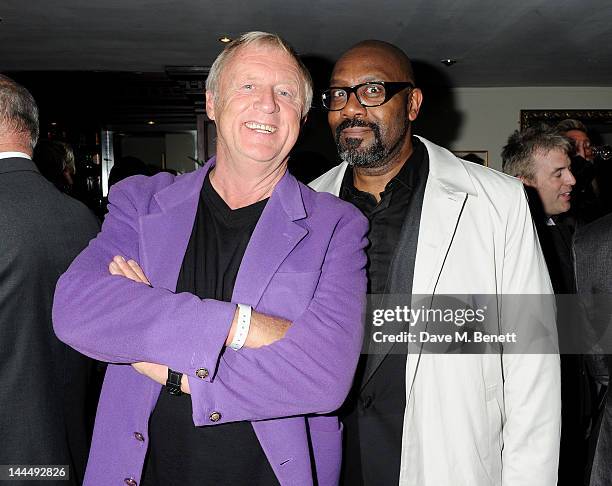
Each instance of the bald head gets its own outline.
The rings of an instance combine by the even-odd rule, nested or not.
[[[416,85],[412,65],[410,60],[403,50],[392,44],[384,41],[376,40],[365,40],[356,44],[343,53],[336,65],[335,71],[339,64],[356,58],[365,59],[376,59],[383,60],[391,65],[401,78],[393,81],[409,81]]]
[[[367,40],[358,43],[345,52],[335,64],[329,87],[345,90],[344,98],[340,98],[340,106],[344,101],[342,108],[329,110],[328,121],[334,135],[340,158],[352,166],[371,175],[375,174],[393,175],[409,157],[412,152],[411,131],[411,122],[417,118],[422,99],[421,91],[414,87],[415,79],[410,61],[402,50],[395,46],[386,42],[377,40]],[[382,93],[384,97],[382,102],[372,104],[362,98]]]
[[[30,154],[37,142],[39,133],[38,108],[34,99],[28,90],[6,76],[0,74],[0,151],[20,151]]]

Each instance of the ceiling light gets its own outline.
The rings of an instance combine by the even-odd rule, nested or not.
[[[57,124],[57,122],[51,122],[51,124],[50,122],[51,126],[56,126]]]
[[[457,63],[457,61],[456,59],[446,58],[447,59],[442,59],[440,62],[446,66],[449,67]]]
[[[155,123],[155,121],[151,120],[147,121],[147,124],[150,125],[154,125]]]
[[[223,36],[217,39],[222,43],[228,43],[232,41],[232,39],[226,35]]]

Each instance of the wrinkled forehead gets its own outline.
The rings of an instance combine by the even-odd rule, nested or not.
[[[280,46],[269,44],[248,44],[250,45],[241,46],[234,51],[226,63],[221,72],[222,77],[229,73],[231,75],[238,69],[247,69],[255,75],[260,74],[264,75],[279,69],[284,69],[292,72],[302,81],[298,63],[289,53]]]

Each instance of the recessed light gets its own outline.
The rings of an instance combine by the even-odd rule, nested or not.
[[[51,122],[51,124],[50,122],[51,126],[56,126],[57,124],[57,122]]]
[[[456,59],[446,58],[447,59],[442,59],[440,62],[446,66],[449,67],[457,63],[457,61]]]
[[[228,43],[232,41],[232,39],[226,35],[223,36],[217,39],[222,43]]]
[[[150,125],[154,125],[155,123],[155,121],[151,120],[147,121],[147,124]]]

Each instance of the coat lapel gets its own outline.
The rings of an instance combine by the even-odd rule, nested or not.
[[[259,302],[265,289],[281,264],[296,246],[307,234],[307,230],[294,222],[306,217],[306,213],[302,199],[301,192],[298,182],[287,172],[279,182],[273,192],[260,218],[252,235],[242,260],[233,291],[232,301],[256,306]]]
[[[141,264],[147,276],[153,285],[175,291],[180,270],[185,253],[191,234],[197,210],[201,190],[205,175],[214,163],[214,159],[206,164],[202,169],[182,176],[173,183],[160,191],[154,197],[161,211],[142,217],[140,221],[140,246]]]
[[[423,203],[412,289],[413,295],[434,295],[437,291],[438,282],[447,262],[446,258],[452,245],[468,196],[478,195],[466,170],[456,157],[445,149],[432,144],[425,139],[421,139],[425,144],[429,154],[430,170]],[[407,400],[410,399],[412,387],[419,363],[423,344],[419,346],[413,345],[409,347],[410,358],[407,364]]]

